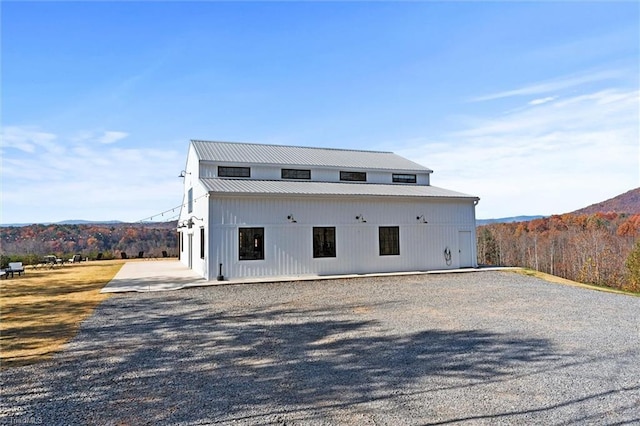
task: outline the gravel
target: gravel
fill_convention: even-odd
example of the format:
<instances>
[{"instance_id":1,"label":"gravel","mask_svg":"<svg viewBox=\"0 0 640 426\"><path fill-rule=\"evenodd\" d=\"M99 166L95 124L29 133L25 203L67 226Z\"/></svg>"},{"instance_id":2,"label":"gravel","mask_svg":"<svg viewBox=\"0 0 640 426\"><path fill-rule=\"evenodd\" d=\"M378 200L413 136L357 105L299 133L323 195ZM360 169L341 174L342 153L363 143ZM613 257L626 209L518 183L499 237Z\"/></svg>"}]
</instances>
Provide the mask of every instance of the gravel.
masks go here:
<instances>
[{"instance_id":1,"label":"gravel","mask_svg":"<svg viewBox=\"0 0 640 426\"><path fill-rule=\"evenodd\" d=\"M540 424L640 424L640 298L560 285L509 272L475 272L461 274L429 275L207 287L173 292L119 294L107 299L81 327L79 334L54 358L40 364L1 370L0 424L93 425L193 425L214 424L337 425Z\"/></svg>"}]
</instances>

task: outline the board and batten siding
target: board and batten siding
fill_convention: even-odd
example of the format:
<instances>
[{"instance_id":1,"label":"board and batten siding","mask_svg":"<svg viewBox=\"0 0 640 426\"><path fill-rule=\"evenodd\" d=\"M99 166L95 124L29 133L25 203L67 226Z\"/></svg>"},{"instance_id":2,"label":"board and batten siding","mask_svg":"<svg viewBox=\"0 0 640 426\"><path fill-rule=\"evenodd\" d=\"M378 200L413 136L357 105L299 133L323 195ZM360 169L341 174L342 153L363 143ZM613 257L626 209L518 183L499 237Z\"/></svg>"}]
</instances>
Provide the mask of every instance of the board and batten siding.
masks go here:
<instances>
[{"instance_id":1,"label":"board and batten siding","mask_svg":"<svg viewBox=\"0 0 640 426\"><path fill-rule=\"evenodd\" d=\"M390 197L343 197L339 198L305 197L242 197L212 195L209 200L209 278L218 274L218 265L222 263L224 279L234 279L273 276L297 276L384 272L414 271L456 268L460 266L459 249L459 232L471 232L475 243L475 209L472 201L455 199L417 199ZM264 260L238 260L238 231L240 227L264 227ZM312 228L321 226L336 227L336 258L313 258ZM400 256L379 256L378 231L379 226L398 226L400 234ZM443 254L447 247L453 256L448 263ZM475 259L475 244L468 248ZM417 216L423 216L428 223L420 223ZM294 215L295 223L289 222L288 215ZM356 220L359 215L363 216L367 223Z\"/></svg>"}]
</instances>

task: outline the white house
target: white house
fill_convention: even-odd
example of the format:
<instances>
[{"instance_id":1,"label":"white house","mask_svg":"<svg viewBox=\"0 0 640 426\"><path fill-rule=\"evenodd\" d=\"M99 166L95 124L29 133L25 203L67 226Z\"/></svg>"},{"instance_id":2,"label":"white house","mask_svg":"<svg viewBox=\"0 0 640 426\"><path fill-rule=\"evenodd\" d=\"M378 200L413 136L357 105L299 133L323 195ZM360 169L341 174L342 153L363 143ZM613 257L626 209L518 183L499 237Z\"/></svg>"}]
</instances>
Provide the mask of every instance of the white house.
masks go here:
<instances>
[{"instance_id":1,"label":"white house","mask_svg":"<svg viewBox=\"0 0 640 426\"><path fill-rule=\"evenodd\" d=\"M178 224L181 262L207 279L240 279L266 277L294 277L364 273L414 271L476 267L475 208L479 198L429 185L431 170L391 152L365 151L193 140L190 144L184 176L184 201Z\"/></svg>"}]
</instances>

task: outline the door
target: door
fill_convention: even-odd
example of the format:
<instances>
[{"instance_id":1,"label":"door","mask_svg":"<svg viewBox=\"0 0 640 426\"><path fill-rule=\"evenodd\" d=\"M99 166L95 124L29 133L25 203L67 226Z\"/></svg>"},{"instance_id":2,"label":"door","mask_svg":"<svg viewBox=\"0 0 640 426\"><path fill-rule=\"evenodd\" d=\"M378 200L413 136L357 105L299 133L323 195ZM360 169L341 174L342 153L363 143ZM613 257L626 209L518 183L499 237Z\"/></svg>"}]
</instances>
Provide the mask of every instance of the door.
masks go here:
<instances>
[{"instance_id":1,"label":"door","mask_svg":"<svg viewBox=\"0 0 640 426\"><path fill-rule=\"evenodd\" d=\"M188 266L191 270L192 269L193 261L193 234L188 234L188 247L187 245L188 250L187 254L188 258Z\"/></svg>"},{"instance_id":2,"label":"door","mask_svg":"<svg viewBox=\"0 0 640 426\"><path fill-rule=\"evenodd\" d=\"M472 246L471 231L459 231L459 265L461 268L473 266L472 251Z\"/></svg>"}]
</instances>

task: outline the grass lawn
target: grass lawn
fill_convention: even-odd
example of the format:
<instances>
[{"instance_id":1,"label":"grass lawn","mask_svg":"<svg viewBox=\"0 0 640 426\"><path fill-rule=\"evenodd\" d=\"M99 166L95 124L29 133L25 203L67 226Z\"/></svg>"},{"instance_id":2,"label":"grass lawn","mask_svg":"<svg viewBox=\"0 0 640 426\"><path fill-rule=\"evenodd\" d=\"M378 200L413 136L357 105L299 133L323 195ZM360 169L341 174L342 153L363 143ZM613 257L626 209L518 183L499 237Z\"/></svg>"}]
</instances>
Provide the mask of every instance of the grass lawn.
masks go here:
<instances>
[{"instance_id":1,"label":"grass lawn","mask_svg":"<svg viewBox=\"0 0 640 426\"><path fill-rule=\"evenodd\" d=\"M523 268L514 270L514 272L524 275L531 276L545 280L554 283L567 285L605 292L629 295L636 296L640 296L640 293L631 292L610 287L601 286L593 284L586 284L570 280L557 276L529 269Z\"/></svg>"},{"instance_id":2,"label":"grass lawn","mask_svg":"<svg viewBox=\"0 0 640 426\"><path fill-rule=\"evenodd\" d=\"M53 269L34 269L27 267L24 275L0 280L0 361L3 367L25 365L43 360L51 356L76 334L81 322L90 316L99 303L109 297L109 294L100 294L100 290L114 277L124 263L121 259L109 261L97 261L57 267Z\"/></svg>"}]
</instances>

